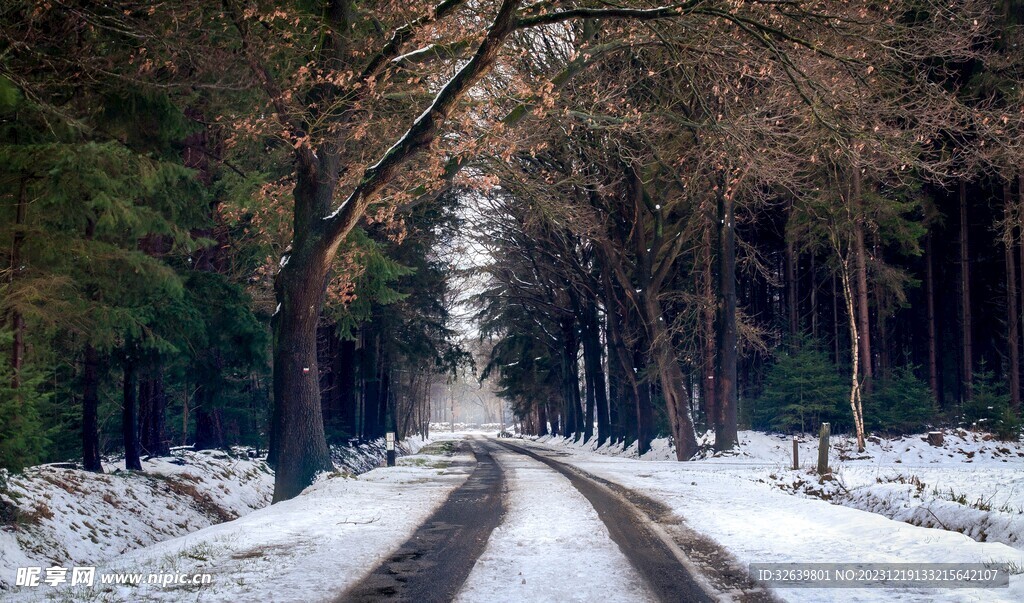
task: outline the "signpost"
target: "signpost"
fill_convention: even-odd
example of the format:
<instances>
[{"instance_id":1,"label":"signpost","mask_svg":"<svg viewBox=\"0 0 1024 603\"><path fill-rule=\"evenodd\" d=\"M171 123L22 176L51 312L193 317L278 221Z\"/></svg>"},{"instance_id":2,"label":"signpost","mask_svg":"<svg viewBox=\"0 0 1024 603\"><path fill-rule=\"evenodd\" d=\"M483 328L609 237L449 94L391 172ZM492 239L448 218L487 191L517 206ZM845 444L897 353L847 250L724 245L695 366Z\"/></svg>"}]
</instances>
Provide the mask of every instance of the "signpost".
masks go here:
<instances>
[{"instance_id":1,"label":"signpost","mask_svg":"<svg viewBox=\"0 0 1024 603\"><path fill-rule=\"evenodd\" d=\"M831 473L828 462L829 452L830 423L822 423L819 436L819 444L817 469L819 476L823 477Z\"/></svg>"},{"instance_id":2,"label":"signpost","mask_svg":"<svg viewBox=\"0 0 1024 603\"><path fill-rule=\"evenodd\" d=\"M393 468L396 464L395 437L395 432L386 432L386 444L387 466Z\"/></svg>"}]
</instances>

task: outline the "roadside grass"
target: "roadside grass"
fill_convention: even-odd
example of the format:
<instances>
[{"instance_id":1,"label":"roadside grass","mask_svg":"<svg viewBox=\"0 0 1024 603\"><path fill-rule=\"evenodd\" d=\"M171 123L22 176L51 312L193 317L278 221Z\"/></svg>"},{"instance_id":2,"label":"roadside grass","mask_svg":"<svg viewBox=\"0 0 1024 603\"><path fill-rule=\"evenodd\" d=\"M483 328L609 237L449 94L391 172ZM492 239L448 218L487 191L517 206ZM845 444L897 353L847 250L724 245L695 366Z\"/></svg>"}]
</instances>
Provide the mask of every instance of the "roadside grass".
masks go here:
<instances>
[{"instance_id":1,"label":"roadside grass","mask_svg":"<svg viewBox=\"0 0 1024 603\"><path fill-rule=\"evenodd\" d=\"M418 454L425 455L452 455L456 452L459 442L454 440L443 440L439 441L433 442L423 447Z\"/></svg>"}]
</instances>

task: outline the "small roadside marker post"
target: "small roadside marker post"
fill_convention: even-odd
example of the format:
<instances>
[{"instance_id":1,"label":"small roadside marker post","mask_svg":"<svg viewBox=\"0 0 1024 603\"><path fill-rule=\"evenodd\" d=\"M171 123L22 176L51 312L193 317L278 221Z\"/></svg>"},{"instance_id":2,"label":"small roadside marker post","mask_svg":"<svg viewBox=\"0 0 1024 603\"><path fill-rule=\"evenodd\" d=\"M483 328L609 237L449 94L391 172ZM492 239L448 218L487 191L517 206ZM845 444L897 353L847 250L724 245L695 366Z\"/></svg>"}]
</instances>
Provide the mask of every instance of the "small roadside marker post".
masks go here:
<instances>
[{"instance_id":1,"label":"small roadside marker post","mask_svg":"<svg viewBox=\"0 0 1024 603\"><path fill-rule=\"evenodd\" d=\"M396 464L395 437L395 432L386 432L386 445L387 467L394 467Z\"/></svg>"},{"instance_id":2,"label":"small roadside marker post","mask_svg":"<svg viewBox=\"0 0 1024 603\"><path fill-rule=\"evenodd\" d=\"M828 462L829 452L830 423L822 423L819 436L819 444L817 470L819 475L823 477L831 473Z\"/></svg>"},{"instance_id":3,"label":"small roadside marker post","mask_svg":"<svg viewBox=\"0 0 1024 603\"><path fill-rule=\"evenodd\" d=\"M798 471L799 467L799 455L798 438L795 434L793 437L793 469Z\"/></svg>"}]
</instances>

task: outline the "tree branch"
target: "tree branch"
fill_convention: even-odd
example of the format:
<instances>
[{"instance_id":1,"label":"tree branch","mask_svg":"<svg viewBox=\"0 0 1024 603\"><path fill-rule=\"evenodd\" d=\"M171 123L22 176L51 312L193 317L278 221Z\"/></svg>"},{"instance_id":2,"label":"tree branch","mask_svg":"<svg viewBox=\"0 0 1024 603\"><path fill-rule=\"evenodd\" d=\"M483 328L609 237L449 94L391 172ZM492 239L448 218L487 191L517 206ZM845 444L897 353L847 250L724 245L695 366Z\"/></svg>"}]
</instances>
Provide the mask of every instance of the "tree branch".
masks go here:
<instances>
[{"instance_id":1,"label":"tree branch","mask_svg":"<svg viewBox=\"0 0 1024 603\"><path fill-rule=\"evenodd\" d=\"M521 0L504 0L485 37L473 57L440 91L429 108L415 120L410 128L380 160L365 171L362 179L346 200L330 215L325 218L327 249L332 256L343 239L359 220L373 196L387 185L394 177L399 166L429 146L463 94L491 69L505 40L516 28L515 12Z\"/></svg>"},{"instance_id":2,"label":"tree branch","mask_svg":"<svg viewBox=\"0 0 1024 603\"><path fill-rule=\"evenodd\" d=\"M396 29L387 43L377 54L373 56L360 75L358 81L364 83L376 75L384 65L399 57L402 45L410 39L418 28L441 19L451 13L467 0L445 0L433 8L429 14L414 20Z\"/></svg>"},{"instance_id":3,"label":"tree branch","mask_svg":"<svg viewBox=\"0 0 1024 603\"><path fill-rule=\"evenodd\" d=\"M706 0L691 0L679 4L652 9L608 8L599 9L593 8L580 8L520 18L517 24L517 29L521 29L553 24L575 19L587 18L598 19L626 19L640 21L661 19L677 17L691 11Z\"/></svg>"},{"instance_id":4,"label":"tree branch","mask_svg":"<svg viewBox=\"0 0 1024 603\"><path fill-rule=\"evenodd\" d=\"M256 77L261 87L270 99L277 119L293 138L301 138L303 130L300 123L294 120L285 100L282 89L268 69L257 56L252 46L244 18L232 0L223 0L223 6L239 34L242 50L250 69ZM303 144L296 147L297 158L303 165L308 167L314 165L316 160L312 150L308 145Z\"/></svg>"}]
</instances>

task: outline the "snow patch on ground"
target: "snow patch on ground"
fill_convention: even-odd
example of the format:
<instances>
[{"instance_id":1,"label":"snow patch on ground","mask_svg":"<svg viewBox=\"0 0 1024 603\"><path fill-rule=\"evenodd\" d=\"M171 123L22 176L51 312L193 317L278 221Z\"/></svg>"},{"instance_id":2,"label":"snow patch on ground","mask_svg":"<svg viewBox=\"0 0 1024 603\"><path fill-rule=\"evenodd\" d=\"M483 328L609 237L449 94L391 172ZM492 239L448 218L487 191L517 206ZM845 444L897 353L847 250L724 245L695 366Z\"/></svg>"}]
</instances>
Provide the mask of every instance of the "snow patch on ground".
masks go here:
<instances>
[{"instance_id":1,"label":"snow patch on ground","mask_svg":"<svg viewBox=\"0 0 1024 603\"><path fill-rule=\"evenodd\" d=\"M943 446L928 445L924 436L908 436L892 439L876 438L868 442L865 453L856 452L854 443L848 438L840 439L830 462L836 479L822 482L811 467L817 453L816 438L807 438L801 444L801 457L809 460L795 471L781 464L762 478L785 491L875 513L914 525L962 533L979 542L1000 542L1024 551L1024 444L998 441L987 435L959 430L945 432ZM758 453L764 459L777 459L791 455L792 440L756 433Z\"/></svg>"},{"instance_id":2,"label":"snow patch on ground","mask_svg":"<svg viewBox=\"0 0 1024 603\"><path fill-rule=\"evenodd\" d=\"M821 481L815 472L818 442L816 435L798 435L800 469L792 470L792 437L751 431L740 432L740 449L716 454L710 448L714 440L710 432L700 439L704 446L696 463L735 468L747 466L736 475L774 486L789 493L868 511L911 524L961 533L981 542L999 542L1024 550L1024 443L999 441L989 434L947 429L941 446L929 445L925 434L892 438L871 437L863 453L857 452L853 437L833 435L830 464L835 480ZM657 461L674 459L674 451L667 438L655 439L649 452L639 457L635 443L625 449L621 444L597 447L595 440L584 442L556 436L544 436L535 440L550 446L597 453L609 456Z\"/></svg>"}]
</instances>

